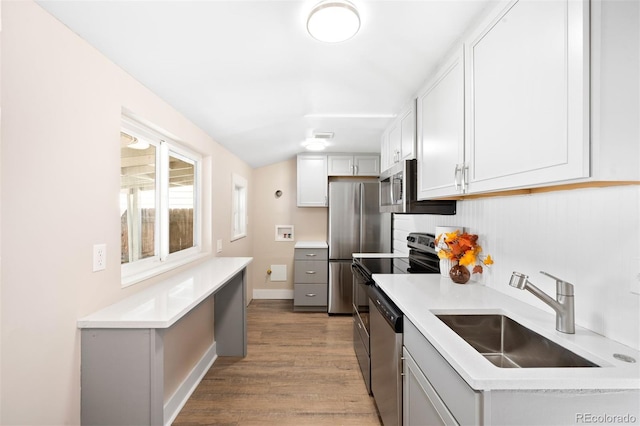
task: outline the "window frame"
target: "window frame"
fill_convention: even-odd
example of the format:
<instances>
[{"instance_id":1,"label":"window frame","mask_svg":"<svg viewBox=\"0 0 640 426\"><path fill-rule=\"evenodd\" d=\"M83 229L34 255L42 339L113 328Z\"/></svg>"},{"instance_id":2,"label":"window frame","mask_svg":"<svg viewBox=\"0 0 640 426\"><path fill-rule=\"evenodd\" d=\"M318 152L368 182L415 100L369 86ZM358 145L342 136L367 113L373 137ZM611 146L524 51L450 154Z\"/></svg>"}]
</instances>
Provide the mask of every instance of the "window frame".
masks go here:
<instances>
[{"instance_id":1,"label":"window frame","mask_svg":"<svg viewBox=\"0 0 640 426\"><path fill-rule=\"evenodd\" d=\"M247 179L233 172L232 177L232 201L231 230L231 236L230 241L234 241L243 238L247 237L248 215L248 183ZM236 222L236 217L242 215L241 222ZM240 230L235 226L240 223ZM242 203L238 202L242 196Z\"/></svg>"},{"instance_id":2,"label":"window frame","mask_svg":"<svg viewBox=\"0 0 640 426\"><path fill-rule=\"evenodd\" d=\"M205 255L202 249L202 198L203 194L202 185L202 155L167 136L124 115L121 122L121 131L141 136L156 148L156 187L154 241L154 255L147 258L121 264L121 286L124 288L201 258ZM194 187L193 238L193 246L173 253L169 253L169 160L170 156L192 163L194 167Z\"/></svg>"}]
</instances>

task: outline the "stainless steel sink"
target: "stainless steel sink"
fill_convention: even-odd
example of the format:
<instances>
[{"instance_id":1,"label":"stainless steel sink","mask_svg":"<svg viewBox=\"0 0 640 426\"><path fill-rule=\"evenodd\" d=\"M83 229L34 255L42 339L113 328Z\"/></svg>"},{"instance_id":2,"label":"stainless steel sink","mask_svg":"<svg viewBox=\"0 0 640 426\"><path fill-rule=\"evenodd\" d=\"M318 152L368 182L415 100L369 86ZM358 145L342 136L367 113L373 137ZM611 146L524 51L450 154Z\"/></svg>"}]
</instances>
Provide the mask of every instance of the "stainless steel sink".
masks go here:
<instances>
[{"instance_id":1,"label":"stainless steel sink","mask_svg":"<svg viewBox=\"0 0 640 426\"><path fill-rule=\"evenodd\" d=\"M435 315L476 350L496 366L503 368L596 367L599 366L523 326L506 316L495 314L449 314L445 315Z\"/></svg>"}]
</instances>

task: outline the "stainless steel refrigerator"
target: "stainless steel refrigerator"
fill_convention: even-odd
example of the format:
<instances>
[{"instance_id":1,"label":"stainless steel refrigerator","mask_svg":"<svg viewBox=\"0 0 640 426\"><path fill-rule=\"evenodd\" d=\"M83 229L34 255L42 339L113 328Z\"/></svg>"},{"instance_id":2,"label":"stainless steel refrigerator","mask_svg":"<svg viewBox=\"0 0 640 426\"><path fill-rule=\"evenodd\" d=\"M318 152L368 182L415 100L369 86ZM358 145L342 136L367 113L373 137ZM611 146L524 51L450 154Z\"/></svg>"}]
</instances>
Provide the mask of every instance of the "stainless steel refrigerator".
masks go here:
<instances>
[{"instance_id":1,"label":"stainless steel refrigerator","mask_svg":"<svg viewBox=\"0 0 640 426\"><path fill-rule=\"evenodd\" d=\"M379 182L362 182L340 181L329 183L328 235L329 255L329 273L328 314L351 314L353 310L352 305L352 277L351 266L353 253L389 253L391 249L391 213L379 213Z\"/></svg>"}]
</instances>

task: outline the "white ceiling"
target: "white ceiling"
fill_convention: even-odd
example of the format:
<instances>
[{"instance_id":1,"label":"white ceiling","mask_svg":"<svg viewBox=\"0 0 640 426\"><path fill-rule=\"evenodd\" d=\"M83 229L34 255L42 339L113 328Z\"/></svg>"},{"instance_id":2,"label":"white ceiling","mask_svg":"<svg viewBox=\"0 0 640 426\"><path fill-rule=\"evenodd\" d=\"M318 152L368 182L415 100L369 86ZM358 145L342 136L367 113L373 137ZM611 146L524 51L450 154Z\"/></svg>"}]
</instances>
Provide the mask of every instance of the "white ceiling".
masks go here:
<instances>
[{"instance_id":1,"label":"white ceiling","mask_svg":"<svg viewBox=\"0 0 640 426\"><path fill-rule=\"evenodd\" d=\"M313 132L334 132L335 136L328 150L332 152L378 152L382 131L422 84L438 61L452 46L454 42L492 0L352 0L361 13L361 31L353 39L337 44L324 44L311 38L305 30L306 14L320 0L301 0L117 1L113 0L81 1L40 0L40 5L204 130L214 139L255 168L288 159L304 150L300 143Z\"/></svg>"}]
</instances>

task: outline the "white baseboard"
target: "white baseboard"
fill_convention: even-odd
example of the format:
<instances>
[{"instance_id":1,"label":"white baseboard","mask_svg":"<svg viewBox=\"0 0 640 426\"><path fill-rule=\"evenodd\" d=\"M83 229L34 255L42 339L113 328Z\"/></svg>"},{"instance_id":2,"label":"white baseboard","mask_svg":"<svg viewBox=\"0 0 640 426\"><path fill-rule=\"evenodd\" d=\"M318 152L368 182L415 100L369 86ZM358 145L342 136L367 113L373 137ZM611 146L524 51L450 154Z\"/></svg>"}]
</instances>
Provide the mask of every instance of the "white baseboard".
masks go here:
<instances>
[{"instance_id":1,"label":"white baseboard","mask_svg":"<svg viewBox=\"0 0 640 426\"><path fill-rule=\"evenodd\" d=\"M216 342L214 342L205 353L189 374L174 393L169 399L164 406L164 412L165 426L170 426L173 422L196 388L217 358L216 347Z\"/></svg>"},{"instance_id":2,"label":"white baseboard","mask_svg":"<svg viewBox=\"0 0 640 426\"><path fill-rule=\"evenodd\" d=\"M294 295L293 290L289 289L253 289L253 299L293 299Z\"/></svg>"}]
</instances>

